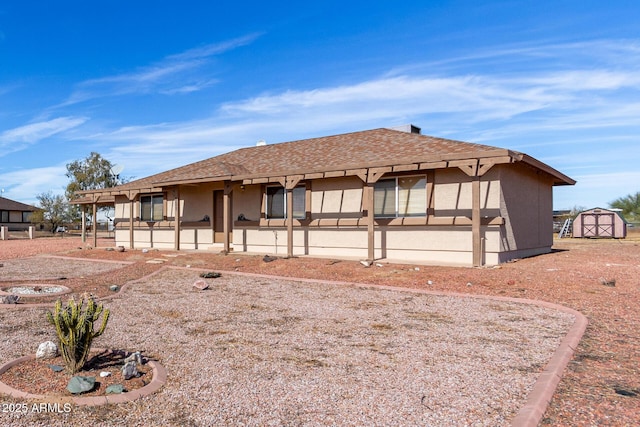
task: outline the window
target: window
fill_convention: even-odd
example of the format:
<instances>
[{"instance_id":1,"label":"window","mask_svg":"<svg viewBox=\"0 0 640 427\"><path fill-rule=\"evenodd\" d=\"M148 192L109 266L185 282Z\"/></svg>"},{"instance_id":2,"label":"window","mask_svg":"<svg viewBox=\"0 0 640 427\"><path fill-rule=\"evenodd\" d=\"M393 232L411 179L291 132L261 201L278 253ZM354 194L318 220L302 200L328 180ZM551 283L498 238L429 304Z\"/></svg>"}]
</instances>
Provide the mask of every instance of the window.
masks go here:
<instances>
[{"instance_id":1,"label":"window","mask_svg":"<svg viewBox=\"0 0 640 427\"><path fill-rule=\"evenodd\" d=\"M287 209L286 192L283 187L271 186L266 188L267 199L266 214L266 218L271 219L278 218L282 219L286 218L286 213ZM305 196L306 190L304 186L300 186L293 189L293 217L299 219L305 219L306 217Z\"/></svg>"},{"instance_id":2,"label":"window","mask_svg":"<svg viewBox=\"0 0 640 427\"><path fill-rule=\"evenodd\" d=\"M7 223L5 222L9 222L9 212L7 211L0 211L0 222Z\"/></svg>"},{"instance_id":3,"label":"window","mask_svg":"<svg viewBox=\"0 0 640 427\"><path fill-rule=\"evenodd\" d=\"M374 217L386 217L387 218L421 216L426 216L426 177L412 176L410 177L400 177L380 180L375 184L374 193Z\"/></svg>"},{"instance_id":4,"label":"window","mask_svg":"<svg viewBox=\"0 0 640 427\"><path fill-rule=\"evenodd\" d=\"M140 196L140 221L163 221L163 195L148 195L146 196Z\"/></svg>"},{"instance_id":5,"label":"window","mask_svg":"<svg viewBox=\"0 0 640 427\"><path fill-rule=\"evenodd\" d=\"M25 223L29 223L31 220L32 212L24 211L22 213L22 222Z\"/></svg>"}]
</instances>

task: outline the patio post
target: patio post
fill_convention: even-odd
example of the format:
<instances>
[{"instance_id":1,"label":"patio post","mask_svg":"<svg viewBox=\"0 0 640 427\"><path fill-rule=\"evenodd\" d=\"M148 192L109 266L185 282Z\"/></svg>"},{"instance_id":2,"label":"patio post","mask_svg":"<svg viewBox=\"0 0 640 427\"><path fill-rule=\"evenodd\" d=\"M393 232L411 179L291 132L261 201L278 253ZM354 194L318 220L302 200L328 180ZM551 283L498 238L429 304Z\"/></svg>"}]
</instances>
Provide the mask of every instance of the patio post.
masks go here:
<instances>
[{"instance_id":1,"label":"patio post","mask_svg":"<svg viewBox=\"0 0 640 427\"><path fill-rule=\"evenodd\" d=\"M230 227L232 215L231 208L231 202L230 198L233 188L230 181L225 181L224 185L223 200L223 232L224 236L223 243L223 252L227 255L230 251L230 240L229 236L230 232Z\"/></svg>"},{"instance_id":2,"label":"patio post","mask_svg":"<svg viewBox=\"0 0 640 427\"><path fill-rule=\"evenodd\" d=\"M92 222L93 242L93 247L97 249L97 203L94 202L92 205Z\"/></svg>"},{"instance_id":3,"label":"patio post","mask_svg":"<svg viewBox=\"0 0 640 427\"><path fill-rule=\"evenodd\" d=\"M81 213L81 229L82 227L81 235L81 239L84 244L86 241L86 205L82 203L81 208L82 212Z\"/></svg>"},{"instance_id":4,"label":"patio post","mask_svg":"<svg viewBox=\"0 0 640 427\"><path fill-rule=\"evenodd\" d=\"M174 230L175 234L174 243L174 248L176 251L180 250L180 190L177 185L174 191L174 205L175 223Z\"/></svg>"}]
</instances>

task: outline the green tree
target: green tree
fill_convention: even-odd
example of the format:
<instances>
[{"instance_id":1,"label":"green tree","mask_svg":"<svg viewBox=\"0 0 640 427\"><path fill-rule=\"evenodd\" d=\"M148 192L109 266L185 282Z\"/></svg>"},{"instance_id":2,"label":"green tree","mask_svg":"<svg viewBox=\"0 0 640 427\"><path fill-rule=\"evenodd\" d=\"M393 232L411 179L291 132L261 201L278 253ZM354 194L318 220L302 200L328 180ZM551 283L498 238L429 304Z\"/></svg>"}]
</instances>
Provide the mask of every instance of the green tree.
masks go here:
<instances>
[{"instance_id":1,"label":"green tree","mask_svg":"<svg viewBox=\"0 0 640 427\"><path fill-rule=\"evenodd\" d=\"M89 156L84 159L74 161L66 165L67 171L66 176L72 180L67 186L66 191L67 200L71 201L79 196L75 192L86 190L92 190L106 188L116 186L119 182L119 178L112 173L114 165L108 160L102 157L99 153L91 152Z\"/></svg>"},{"instance_id":2,"label":"green tree","mask_svg":"<svg viewBox=\"0 0 640 427\"><path fill-rule=\"evenodd\" d=\"M74 161L66 165L67 171L66 176L71 179L67 186L65 194L67 198L70 202L81 196L76 193L80 191L100 189L113 187L128 181L114 174L114 165L97 152L92 152L84 159ZM80 217L80 210L78 206L72 205L71 209L74 220ZM90 217L92 212L87 212ZM108 207L103 209L108 210Z\"/></svg>"},{"instance_id":3,"label":"green tree","mask_svg":"<svg viewBox=\"0 0 640 427\"><path fill-rule=\"evenodd\" d=\"M638 193L628 195L624 197L620 197L609 204L611 208L617 208L622 210L622 214L628 221L632 222L636 222L640 221L640 192L636 192Z\"/></svg>"},{"instance_id":4,"label":"green tree","mask_svg":"<svg viewBox=\"0 0 640 427\"><path fill-rule=\"evenodd\" d=\"M69 205L63 195L53 195L51 191L39 194L36 197L42 210L34 212L32 218L32 222L47 222L51 227L51 232L54 233L58 227L63 225L67 222L71 220Z\"/></svg>"}]
</instances>

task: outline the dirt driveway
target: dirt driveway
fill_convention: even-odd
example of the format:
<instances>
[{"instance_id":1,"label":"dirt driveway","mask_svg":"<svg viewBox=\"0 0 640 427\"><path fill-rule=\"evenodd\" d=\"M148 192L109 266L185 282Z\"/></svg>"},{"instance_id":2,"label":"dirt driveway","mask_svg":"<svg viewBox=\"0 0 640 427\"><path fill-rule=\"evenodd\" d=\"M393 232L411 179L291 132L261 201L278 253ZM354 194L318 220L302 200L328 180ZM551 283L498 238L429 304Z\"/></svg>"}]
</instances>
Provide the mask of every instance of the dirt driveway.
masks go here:
<instances>
[{"instance_id":1,"label":"dirt driveway","mask_svg":"<svg viewBox=\"0 0 640 427\"><path fill-rule=\"evenodd\" d=\"M80 249L79 238L73 245L67 240L59 247L63 240L48 240L49 245L37 241L40 252L61 254L68 256L135 262L141 268L153 265L146 262L162 257L165 264L222 270L369 283L444 291L519 297L553 302L578 310L588 317L590 323L572 361L565 372L543 421L545 426L611 426L638 425L640 410L640 300L640 237L636 233L623 240L593 240L565 239L555 242L553 253L506 264L498 268L464 268L385 264L381 267L365 268L357 262L307 258L283 259L268 263L262 262L262 257L189 252L143 252L136 250L120 253L96 249ZM14 257L20 251L31 256L29 240L16 245L9 251L5 245L10 242L0 242L0 260Z\"/></svg>"}]
</instances>

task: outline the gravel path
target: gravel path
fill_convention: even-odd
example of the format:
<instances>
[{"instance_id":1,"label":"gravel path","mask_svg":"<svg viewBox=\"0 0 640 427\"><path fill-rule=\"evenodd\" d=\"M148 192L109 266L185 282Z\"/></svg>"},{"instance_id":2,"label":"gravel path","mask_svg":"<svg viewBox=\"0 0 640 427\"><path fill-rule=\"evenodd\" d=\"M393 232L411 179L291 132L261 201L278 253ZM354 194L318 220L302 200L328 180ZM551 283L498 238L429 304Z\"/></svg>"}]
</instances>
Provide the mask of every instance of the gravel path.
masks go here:
<instances>
[{"instance_id":1,"label":"gravel path","mask_svg":"<svg viewBox=\"0 0 640 427\"><path fill-rule=\"evenodd\" d=\"M198 279L198 271L169 269L128 288L122 297L106 303L113 312L107 332L94 345L144 351L148 356L157 357L169 372L168 383L160 393L129 405L104 408L74 408L71 414L0 414L0 422L13 425L43 425L52 421L74 425L256 425L368 425L505 426L524 403L528 392L574 319L573 315L537 306L472 298L457 298L339 285L296 282L228 275L210 281L211 289L197 292L191 285ZM32 352L40 341L54 338L49 328L43 328L43 309L0 311L0 360L4 361Z\"/></svg>"}]
</instances>

